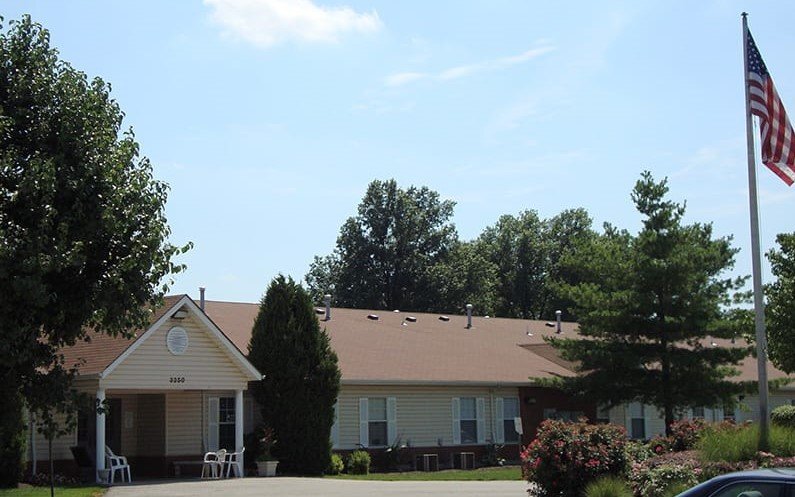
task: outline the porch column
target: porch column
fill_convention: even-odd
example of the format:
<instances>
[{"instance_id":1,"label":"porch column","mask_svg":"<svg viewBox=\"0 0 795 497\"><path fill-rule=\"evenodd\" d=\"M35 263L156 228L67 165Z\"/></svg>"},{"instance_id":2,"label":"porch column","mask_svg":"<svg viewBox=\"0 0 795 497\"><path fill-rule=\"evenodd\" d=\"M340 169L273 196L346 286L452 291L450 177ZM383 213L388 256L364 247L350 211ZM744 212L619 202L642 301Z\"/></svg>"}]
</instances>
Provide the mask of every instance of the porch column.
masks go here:
<instances>
[{"instance_id":1,"label":"porch column","mask_svg":"<svg viewBox=\"0 0 795 497\"><path fill-rule=\"evenodd\" d=\"M102 412L95 411L96 413L96 431L95 438L96 442L95 446L96 476L97 483L99 480L99 470L105 469L105 419L106 417L104 411ZM104 406L103 404L105 400L105 390L100 388L97 391L96 397L98 402L98 406Z\"/></svg>"},{"instance_id":2,"label":"porch column","mask_svg":"<svg viewBox=\"0 0 795 497\"><path fill-rule=\"evenodd\" d=\"M244 413L243 390L236 390L235 397L235 451L239 453L243 450L244 444ZM238 475L243 475L243 464L242 457L238 457L237 466L238 464Z\"/></svg>"}]
</instances>

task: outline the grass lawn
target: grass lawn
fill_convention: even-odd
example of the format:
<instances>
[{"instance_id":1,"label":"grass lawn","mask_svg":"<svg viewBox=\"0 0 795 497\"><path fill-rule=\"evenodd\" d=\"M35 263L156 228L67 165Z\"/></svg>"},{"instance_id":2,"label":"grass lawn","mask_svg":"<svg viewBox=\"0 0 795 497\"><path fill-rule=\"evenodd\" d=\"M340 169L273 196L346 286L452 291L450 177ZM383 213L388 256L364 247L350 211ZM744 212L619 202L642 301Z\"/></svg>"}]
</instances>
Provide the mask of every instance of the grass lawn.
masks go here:
<instances>
[{"instance_id":1,"label":"grass lawn","mask_svg":"<svg viewBox=\"0 0 795 497\"><path fill-rule=\"evenodd\" d=\"M83 487L55 487L55 497L100 497L105 493L105 489L97 486L87 486ZM15 489L0 489L0 497L50 497L50 487L41 487L25 486Z\"/></svg>"},{"instance_id":2,"label":"grass lawn","mask_svg":"<svg viewBox=\"0 0 795 497\"><path fill-rule=\"evenodd\" d=\"M508 466L504 467L484 468L472 470L446 470L434 472L415 471L400 473L372 473L368 475L355 475L343 474L335 476L327 476L327 478L367 480L380 481L461 481L472 480L483 481L506 480L522 480L520 466Z\"/></svg>"}]
</instances>

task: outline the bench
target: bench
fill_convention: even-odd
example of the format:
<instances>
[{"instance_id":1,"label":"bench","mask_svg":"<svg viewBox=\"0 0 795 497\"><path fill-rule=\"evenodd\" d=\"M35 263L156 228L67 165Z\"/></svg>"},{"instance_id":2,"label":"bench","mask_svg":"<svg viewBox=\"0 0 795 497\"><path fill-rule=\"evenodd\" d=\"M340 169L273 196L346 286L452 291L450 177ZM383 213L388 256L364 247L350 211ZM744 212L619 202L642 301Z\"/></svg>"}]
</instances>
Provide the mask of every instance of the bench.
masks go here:
<instances>
[{"instance_id":1,"label":"bench","mask_svg":"<svg viewBox=\"0 0 795 497\"><path fill-rule=\"evenodd\" d=\"M205 463L201 460L181 460L179 461L173 461L172 463L174 467L174 477L181 477L181 468L184 466L196 466L200 467Z\"/></svg>"}]
</instances>

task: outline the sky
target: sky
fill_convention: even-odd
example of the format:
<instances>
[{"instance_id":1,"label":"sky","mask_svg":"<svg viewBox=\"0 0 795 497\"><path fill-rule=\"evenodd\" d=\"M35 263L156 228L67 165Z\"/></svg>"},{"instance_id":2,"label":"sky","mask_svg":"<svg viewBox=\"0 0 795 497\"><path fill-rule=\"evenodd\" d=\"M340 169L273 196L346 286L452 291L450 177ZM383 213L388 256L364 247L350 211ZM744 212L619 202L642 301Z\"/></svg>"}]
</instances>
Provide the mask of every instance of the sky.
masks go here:
<instances>
[{"instance_id":1,"label":"sky","mask_svg":"<svg viewBox=\"0 0 795 497\"><path fill-rule=\"evenodd\" d=\"M739 251L733 275L751 274L741 23L740 12L749 11L749 26L785 105L795 113L795 68L790 59L795 42L795 2L705 1L485 1L278 0L130 1L6 1L0 14L8 21L28 13L47 28L62 58L90 76L108 81L142 150L154 165L155 176L171 186L166 212L174 245L193 241L194 249L177 259L189 269L175 276L170 293L187 293L197 299L199 286L207 287L207 299L257 302L277 273L303 279L314 256L330 254L344 220L353 215L370 181L394 178L401 187L426 186L457 203L453 221L462 240L472 240L501 216L531 209L548 218L568 208L585 207L599 228L605 221L636 233L641 223L629 194L644 169L669 180L671 199L687 204L686 222L712 222L716 236L732 236ZM758 169L762 251L775 247L776 233L792 232L795 191L762 166ZM772 279L765 261L765 281Z\"/></svg>"}]
</instances>

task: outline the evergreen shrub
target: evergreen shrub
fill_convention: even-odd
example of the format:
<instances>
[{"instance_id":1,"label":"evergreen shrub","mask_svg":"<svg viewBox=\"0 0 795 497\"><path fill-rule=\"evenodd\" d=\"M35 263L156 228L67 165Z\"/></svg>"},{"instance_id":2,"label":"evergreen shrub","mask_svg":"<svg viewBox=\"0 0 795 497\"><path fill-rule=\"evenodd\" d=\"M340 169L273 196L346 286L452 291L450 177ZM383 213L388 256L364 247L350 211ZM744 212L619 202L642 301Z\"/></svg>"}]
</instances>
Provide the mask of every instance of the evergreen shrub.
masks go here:
<instances>
[{"instance_id":1,"label":"evergreen shrub","mask_svg":"<svg viewBox=\"0 0 795 497\"><path fill-rule=\"evenodd\" d=\"M326 474L333 475L339 475L344 469L344 463L342 458L339 454L333 453L331 456L329 467Z\"/></svg>"},{"instance_id":2,"label":"evergreen shrub","mask_svg":"<svg viewBox=\"0 0 795 497\"><path fill-rule=\"evenodd\" d=\"M795 406L787 405L782 405L772 410L771 415L771 421L773 425L795 428Z\"/></svg>"},{"instance_id":3,"label":"evergreen shrub","mask_svg":"<svg viewBox=\"0 0 795 497\"><path fill-rule=\"evenodd\" d=\"M371 461L369 453L362 450L353 451L348 457L347 462L347 469L349 474L369 474Z\"/></svg>"}]
</instances>

